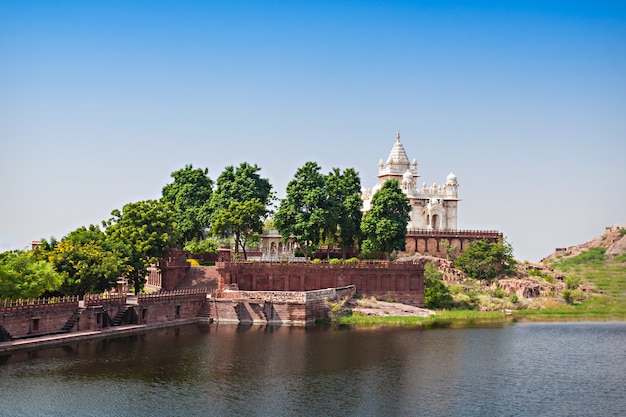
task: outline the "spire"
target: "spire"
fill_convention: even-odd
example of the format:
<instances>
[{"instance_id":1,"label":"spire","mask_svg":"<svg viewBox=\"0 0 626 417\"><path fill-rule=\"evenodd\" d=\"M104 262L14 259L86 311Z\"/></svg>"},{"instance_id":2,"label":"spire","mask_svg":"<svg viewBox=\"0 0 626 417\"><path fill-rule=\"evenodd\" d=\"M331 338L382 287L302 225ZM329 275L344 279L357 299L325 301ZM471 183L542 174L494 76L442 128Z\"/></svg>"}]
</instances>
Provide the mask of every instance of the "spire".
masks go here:
<instances>
[{"instance_id":1,"label":"spire","mask_svg":"<svg viewBox=\"0 0 626 417\"><path fill-rule=\"evenodd\" d=\"M397 138L396 142L392 148L387 160L387 165L395 171L401 174L403 174L406 170L410 168L410 162L404 149L400 141L400 133L398 130L396 137Z\"/></svg>"}]
</instances>

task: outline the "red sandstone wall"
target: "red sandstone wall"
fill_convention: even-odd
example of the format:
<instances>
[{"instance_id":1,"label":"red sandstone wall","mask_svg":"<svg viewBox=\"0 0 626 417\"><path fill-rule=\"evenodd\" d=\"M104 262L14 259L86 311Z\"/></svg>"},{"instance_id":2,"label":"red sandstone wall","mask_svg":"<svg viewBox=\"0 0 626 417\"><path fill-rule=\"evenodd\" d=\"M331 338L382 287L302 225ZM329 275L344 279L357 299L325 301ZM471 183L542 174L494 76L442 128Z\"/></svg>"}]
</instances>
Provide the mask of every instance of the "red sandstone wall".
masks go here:
<instances>
[{"instance_id":1,"label":"red sandstone wall","mask_svg":"<svg viewBox=\"0 0 626 417\"><path fill-rule=\"evenodd\" d=\"M373 296L384 299L391 298L419 306L423 306L424 282L422 265L406 263L399 264L391 263L357 264L351 265L256 263L225 263L219 265L217 269L226 289L233 283L242 291L310 291L322 289L355 285L357 293L367 296Z\"/></svg>"},{"instance_id":2,"label":"red sandstone wall","mask_svg":"<svg viewBox=\"0 0 626 417\"><path fill-rule=\"evenodd\" d=\"M42 308L25 309L17 311L3 311L0 315L0 324L12 337L16 338L30 336L42 335L59 332L77 308L77 302L76 306L72 305L56 306L58 307L49 306Z\"/></svg>"}]
</instances>

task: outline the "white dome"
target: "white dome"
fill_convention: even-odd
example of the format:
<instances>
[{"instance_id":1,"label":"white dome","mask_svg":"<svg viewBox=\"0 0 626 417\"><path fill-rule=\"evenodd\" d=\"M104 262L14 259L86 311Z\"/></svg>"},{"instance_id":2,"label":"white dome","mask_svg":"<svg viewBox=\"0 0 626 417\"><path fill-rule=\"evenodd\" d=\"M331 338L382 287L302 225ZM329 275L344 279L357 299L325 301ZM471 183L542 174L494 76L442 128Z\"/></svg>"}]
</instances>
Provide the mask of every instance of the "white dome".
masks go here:
<instances>
[{"instance_id":1,"label":"white dome","mask_svg":"<svg viewBox=\"0 0 626 417\"><path fill-rule=\"evenodd\" d=\"M456 184L457 182L457 178L455 174L451 171L449 175L447 177L446 183L449 184Z\"/></svg>"},{"instance_id":2,"label":"white dome","mask_svg":"<svg viewBox=\"0 0 626 417\"><path fill-rule=\"evenodd\" d=\"M413 182L413 174L409 171L411 170L407 170L403 175L403 183L409 183Z\"/></svg>"}]
</instances>

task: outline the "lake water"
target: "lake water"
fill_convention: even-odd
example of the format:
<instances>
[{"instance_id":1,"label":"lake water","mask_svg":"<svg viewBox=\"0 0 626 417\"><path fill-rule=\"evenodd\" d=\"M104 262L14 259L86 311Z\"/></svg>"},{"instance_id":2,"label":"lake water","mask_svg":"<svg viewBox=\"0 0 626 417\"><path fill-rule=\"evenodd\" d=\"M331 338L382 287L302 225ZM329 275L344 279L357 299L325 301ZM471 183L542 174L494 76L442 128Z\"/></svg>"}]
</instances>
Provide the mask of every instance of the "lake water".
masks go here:
<instances>
[{"instance_id":1,"label":"lake water","mask_svg":"<svg viewBox=\"0 0 626 417\"><path fill-rule=\"evenodd\" d=\"M626 323L606 323L538 323L504 324L462 329L335 329L324 326L309 328L284 327L193 325L166 329L135 336L73 344L65 347L0 356L0 416L393 416L626 416Z\"/></svg>"}]
</instances>

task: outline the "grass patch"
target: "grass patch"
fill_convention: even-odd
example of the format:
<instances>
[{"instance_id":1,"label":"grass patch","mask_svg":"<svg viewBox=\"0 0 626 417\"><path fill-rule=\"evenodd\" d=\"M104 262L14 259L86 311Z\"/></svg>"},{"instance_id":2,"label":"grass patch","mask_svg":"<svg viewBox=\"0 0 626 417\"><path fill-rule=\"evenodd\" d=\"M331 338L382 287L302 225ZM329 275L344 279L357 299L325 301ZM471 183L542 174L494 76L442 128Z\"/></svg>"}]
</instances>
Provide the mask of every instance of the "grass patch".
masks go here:
<instances>
[{"instance_id":1,"label":"grass patch","mask_svg":"<svg viewBox=\"0 0 626 417\"><path fill-rule=\"evenodd\" d=\"M404 327L410 328L417 327L429 328L456 327L469 327L483 323L498 322L503 322L508 320L506 315L502 312L483 312L468 310L439 311L437 314L426 317L404 316L367 316L356 314L351 315L353 316L339 318L336 322L340 325L359 327L383 326Z\"/></svg>"}]
</instances>

